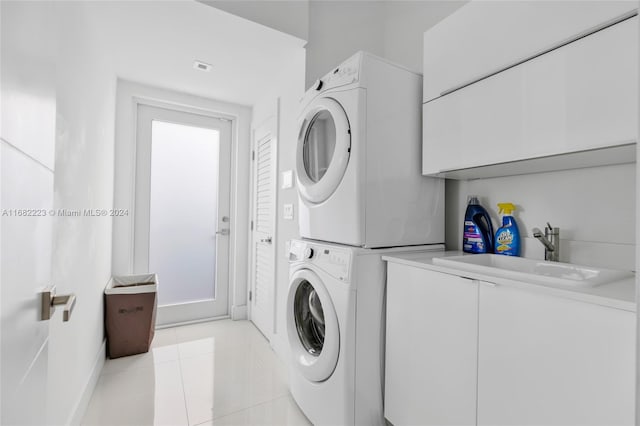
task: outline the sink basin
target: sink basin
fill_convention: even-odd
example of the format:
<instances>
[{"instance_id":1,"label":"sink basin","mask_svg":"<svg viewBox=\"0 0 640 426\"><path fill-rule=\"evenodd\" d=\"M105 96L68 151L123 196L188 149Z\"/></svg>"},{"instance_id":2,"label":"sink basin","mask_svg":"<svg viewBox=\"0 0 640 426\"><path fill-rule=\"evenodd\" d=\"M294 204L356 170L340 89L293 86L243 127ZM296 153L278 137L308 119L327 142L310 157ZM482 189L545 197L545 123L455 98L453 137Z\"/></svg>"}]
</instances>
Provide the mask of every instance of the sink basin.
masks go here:
<instances>
[{"instance_id":1,"label":"sink basin","mask_svg":"<svg viewBox=\"0 0 640 426\"><path fill-rule=\"evenodd\" d=\"M567 286L576 288L583 287L592 287L624 279L634 277L634 273L627 271L592 267L563 263L491 254L479 254L477 255L468 255L434 258L433 263L440 265L450 267L465 271L487 274L521 281L530 282L546 285L552 285Z\"/></svg>"}]
</instances>

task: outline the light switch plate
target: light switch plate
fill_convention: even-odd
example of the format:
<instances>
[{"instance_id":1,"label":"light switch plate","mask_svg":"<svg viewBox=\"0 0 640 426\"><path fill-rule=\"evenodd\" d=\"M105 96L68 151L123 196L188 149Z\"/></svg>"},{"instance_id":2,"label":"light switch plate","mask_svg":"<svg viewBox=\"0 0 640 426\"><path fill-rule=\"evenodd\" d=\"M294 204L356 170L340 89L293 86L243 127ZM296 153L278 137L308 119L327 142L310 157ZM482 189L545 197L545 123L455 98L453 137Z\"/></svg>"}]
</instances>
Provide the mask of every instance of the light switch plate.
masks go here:
<instances>
[{"instance_id":1,"label":"light switch plate","mask_svg":"<svg viewBox=\"0 0 640 426\"><path fill-rule=\"evenodd\" d=\"M284 204L284 213L283 215L284 219L289 220L293 220L294 216L294 205L292 204Z\"/></svg>"},{"instance_id":2,"label":"light switch plate","mask_svg":"<svg viewBox=\"0 0 640 426\"><path fill-rule=\"evenodd\" d=\"M283 171L281 175L282 189L288 189L293 187L293 174L292 170L286 170L288 171Z\"/></svg>"}]
</instances>

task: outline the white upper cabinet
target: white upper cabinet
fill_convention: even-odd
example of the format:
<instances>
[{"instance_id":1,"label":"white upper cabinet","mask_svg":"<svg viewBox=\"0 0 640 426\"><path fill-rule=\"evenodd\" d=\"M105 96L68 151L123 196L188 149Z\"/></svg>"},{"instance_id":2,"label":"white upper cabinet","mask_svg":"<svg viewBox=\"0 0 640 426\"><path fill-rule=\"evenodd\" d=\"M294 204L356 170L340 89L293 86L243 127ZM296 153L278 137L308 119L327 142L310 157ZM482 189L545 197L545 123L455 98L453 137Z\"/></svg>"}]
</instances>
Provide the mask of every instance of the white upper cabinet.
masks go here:
<instances>
[{"instance_id":1,"label":"white upper cabinet","mask_svg":"<svg viewBox=\"0 0 640 426\"><path fill-rule=\"evenodd\" d=\"M629 162L634 161L638 127L638 17L634 16L524 62L425 103L423 107L423 174L456 178L496 176L541 171L542 167L551 166L550 170ZM543 162L520 165L513 171L505 167L490 172L476 169L484 166L544 158ZM601 148L626 146L630 149L602 153ZM548 161L548 157L580 153L580 155ZM459 171L473 168L477 171L466 175ZM508 10L513 4L498 2ZM425 92L429 78L425 69ZM458 71L456 66L451 67L452 74ZM494 7L493 3L487 3L487 7Z\"/></svg>"},{"instance_id":2,"label":"white upper cabinet","mask_svg":"<svg viewBox=\"0 0 640 426\"><path fill-rule=\"evenodd\" d=\"M423 102L439 97L442 93L529 58L616 18L637 8L637 1L595 1L472 1L432 28L424 34L424 56L423 60L424 82Z\"/></svg>"}]
</instances>

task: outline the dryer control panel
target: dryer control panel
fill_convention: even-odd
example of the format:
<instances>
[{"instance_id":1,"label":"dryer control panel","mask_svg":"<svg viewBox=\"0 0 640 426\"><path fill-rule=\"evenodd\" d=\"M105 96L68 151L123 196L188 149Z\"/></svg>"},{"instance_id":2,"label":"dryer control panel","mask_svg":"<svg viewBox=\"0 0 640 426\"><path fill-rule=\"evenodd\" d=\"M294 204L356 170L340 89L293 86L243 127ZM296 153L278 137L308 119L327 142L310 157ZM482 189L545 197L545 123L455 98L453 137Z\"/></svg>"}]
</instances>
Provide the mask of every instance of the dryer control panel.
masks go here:
<instances>
[{"instance_id":1,"label":"dryer control panel","mask_svg":"<svg viewBox=\"0 0 640 426\"><path fill-rule=\"evenodd\" d=\"M296 240L290 241L289 258L289 262L304 262L315 266L341 281L349 282L351 265L351 252L349 249L327 245L318 244L311 242Z\"/></svg>"},{"instance_id":2,"label":"dryer control panel","mask_svg":"<svg viewBox=\"0 0 640 426\"><path fill-rule=\"evenodd\" d=\"M315 82L307 92L318 93L325 90L350 84L358 81L359 76L360 64L362 58L362 54L356 54L348 59Z\"/></svg>"},{"instance_id":3,"label":"dryer control panel","mask_svg":"<svg viewBox=\"0 0 640 426\"><path fill-rule=\"evenodd\" d=\"M319 79L315 81L300 100L301 104L303 108L313 99L320 94L330 89L348 85L358 82L360 78L360 71L364 53L358 52L330 71Z\"/></svg>"},{"instance_id":4,"label":"dryer control panel","mask_svg":"<svg viewBox=\"0 0 640 426\"><path fill-rule=\"evenodd\" d=\"M354 57L351 61L347 61L334 69L319 80L323 83L321 89L327 89L350 84L358 80L359 68L359 57Z\"/></svg>"}]
</instances>

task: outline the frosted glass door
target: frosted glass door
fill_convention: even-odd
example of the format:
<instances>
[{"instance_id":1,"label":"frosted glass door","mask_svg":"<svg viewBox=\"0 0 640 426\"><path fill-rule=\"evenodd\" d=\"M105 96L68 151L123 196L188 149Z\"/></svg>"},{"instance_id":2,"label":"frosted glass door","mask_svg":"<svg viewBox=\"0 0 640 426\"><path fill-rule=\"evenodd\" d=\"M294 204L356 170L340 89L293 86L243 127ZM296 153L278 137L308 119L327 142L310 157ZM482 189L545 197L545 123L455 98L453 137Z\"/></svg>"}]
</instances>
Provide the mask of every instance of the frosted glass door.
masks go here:
<instances>
[{"instance_id":1,"label":"frosted glass door","mask_svg":"<svg viewBox=\"0 0 640 426\"><path fill-rule=\"evenodd\" d=\"M158 325L164 325L228 315L228 267L230 223L229 216L231 122L214 117L142 105L138 109L138 121L134 253L134 272L150 272L158 274Z\"/></svg>"},{"instance_id":2,"label":"frosted glass door","mask_svg":"<svg viewBox=\"0 0 640 426\"><path fill-rule=\"evenodd\" d=\"M158 293L159 306L215 299L215 273L218 187L219 143L220 131L213 129L200 128L153 120L152 127L149 269L158 273L162 284Z\"/></svg>"}]
</instances>

